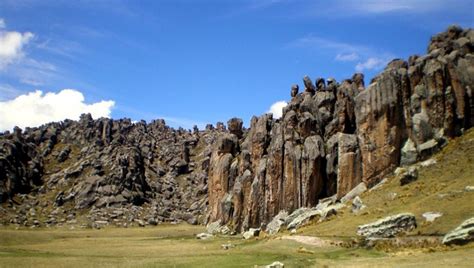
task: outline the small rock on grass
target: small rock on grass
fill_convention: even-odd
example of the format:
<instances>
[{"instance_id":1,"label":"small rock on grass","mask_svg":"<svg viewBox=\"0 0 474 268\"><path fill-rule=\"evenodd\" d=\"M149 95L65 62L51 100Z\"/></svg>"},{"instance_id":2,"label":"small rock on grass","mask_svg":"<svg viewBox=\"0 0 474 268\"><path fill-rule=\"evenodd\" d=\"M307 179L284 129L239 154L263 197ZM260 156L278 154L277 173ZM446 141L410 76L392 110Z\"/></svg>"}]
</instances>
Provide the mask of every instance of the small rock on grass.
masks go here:
<instances>
[{"instance_id":1,"label":"small rock on grass","mask_svg":"<svg viewBox=\"0 0 474 268\"><path fill-rule=\"evenodd\" d=\"M228 244L222 244L221 247L222 249L227 250L231 248L233 248L236 246L230 243L226 243Z\"/></svg>"},{"instance_id":2,"label":"small rock on grass","mask_svg":"<svg viewBox=\"0 0 474 268\"><path fill-rule=\"evenodd\" d=\"M474 191L474 186L466 186L465 189L466 192L470 192Z\"/></svg>"},{"instance_id":3,"label":"small rock on grass","mask_svg":"<svg viewBox=\"0 0 474 268\"><path fill-rule=\"evenodd\" d=\"M265 268L284 268L284 264L278 261L276 261L271 264L265 266Z\"/></svg>"},{"instance_id":4,"label":"small rock on grass","mask_svg":"<svg viewBox=\"0 0 474 268\"><path fill-rule=\"evenodd\" d=\"M248 239L258 236L259 236L260 232L260 228L250 228L250 229L242 234L243 238L247 240Z\"/></svg>"},{"instance_id":5,"label":"small rock on grass","mask_svg":"<svg viewBox=\"0 0 474 268\"><path fill-rule=\"evenodd\" d=\"M196 237L197 239L204 240L208 239L213 237L213 235L208 233L199 233L201 234L197 234Z\"/></svg>"},{"instance_id":6,"label":"small rock on grass","mask_svg":"<svg viewBox=\"0 0 474 268\"><path fill-rule=\"evenodd\" d=\"M443 214L439 212L426 212L421 215L426 219L427 222L432 222L437 219L437 218L442 216Z\"/></svg>"}]
</instances>

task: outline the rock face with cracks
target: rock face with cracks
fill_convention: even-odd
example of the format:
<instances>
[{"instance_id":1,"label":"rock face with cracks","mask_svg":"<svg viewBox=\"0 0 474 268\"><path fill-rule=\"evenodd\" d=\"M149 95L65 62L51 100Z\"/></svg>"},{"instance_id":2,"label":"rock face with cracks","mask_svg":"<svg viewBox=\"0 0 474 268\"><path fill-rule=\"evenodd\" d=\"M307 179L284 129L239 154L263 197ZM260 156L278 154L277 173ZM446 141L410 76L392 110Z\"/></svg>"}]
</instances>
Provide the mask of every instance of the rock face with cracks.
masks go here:
<instances>
[{"instance_id":1,"label":"rock face with cracks","mask_svg":"<svg viewBox=\"0 0 474 268\"><path fill-rule=\"evenodd\" d=\"M219 179L211 180L208 188L222 193L209 198L210 221L220 220L238 231L268 224L280 211L285 210L290 214L299 208L315 206L320 199L335 195L338 200L362 183L370 189L398 166L422 160L438 150L449 138L462 134L463 130L471 127L473 122L474 104L473 94L474 80L473 30L451 26L446 31L433 37L429 45L428 54L422 56L414 55L407 60L394 60L365 88L362 74L357 74L352 78L339 83L329 78L327 87L322 79L315 79L316 86L308 76L303 78L304 92L298 93L296 85L292 87L291 100L284 109L282 117L276 120L269 114L252 118L248 135L235 141L236 151L224 155L213 153L212 160L227 168L219 174L211 174ZM216 145L213 151L219 151Z\"/></svg>"}]
</instances>

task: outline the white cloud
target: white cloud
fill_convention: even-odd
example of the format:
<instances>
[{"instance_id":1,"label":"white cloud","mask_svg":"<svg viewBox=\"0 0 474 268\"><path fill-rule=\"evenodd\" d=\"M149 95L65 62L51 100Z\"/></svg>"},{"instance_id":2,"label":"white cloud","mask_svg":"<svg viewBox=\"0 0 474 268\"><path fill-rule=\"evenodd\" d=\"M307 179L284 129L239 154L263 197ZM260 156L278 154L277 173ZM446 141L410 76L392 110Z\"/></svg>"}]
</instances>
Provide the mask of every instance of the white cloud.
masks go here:
<instances>
[{"instance_id":1,"label":"white cloud","mask_svg":"<svg viewBox=\"0 0 474 268\"><path fill-rule=\"evenodd\" d=\"M6 28L6 25L4 19L0 18L0 29Z\"/></svg>"},{"instance_id":2,"label":"white cloud","mask_svg":"<svg viewBox=\"0 0 474 268\"><path fill-rule=\"evenodd\" d=\"M350 52L352 53L338 53L335 58L336 61L340 61L345 62L350 61L354 61L359 59L359 55L355 52Z\"/></svg>"},{"instance_id":3,"label":"white cloud","mask_svg":"<svg viewBox=\"0 0 474 268\"><path fill-rule=\"evenodd\" d=\"M57 93L51 92L44 94L39 90L19 96L12 100L6 101L0 101L0 131L11 130L14 126L18 126L22 128L39 126L46 123L54 121L60 121L66 119L72 119L77 120L82 113L91 113L93 118L106 117L110 117L112 109L116 102L109 100L88 104L84 102L84 95L79 91L72 89L64 89Z\"/></svg>"},{"instance_id":4,"label":"white cloud","mask_svg":"<svg viewBox=\"0 0 474 268\"><path fill-rule=\"evenodd\" d=\"M23 57L25 52L23 50L25 45L32 39L34 35L29 32L22 33L13 31L0 31L0 70L5 68L6 66Z\"/></svg>"},{"instance_id":5,"label":"white cloud","mask_svg":"<svg viewBox=\"0 0 474 268\"><path fill-rule=\"evenodd\" d=\"M298 39L297 39L289 44L289 47L301 47L310 48L327 49L336 50L344 52L351 52L359 50L365 50L365 48L359 46L355 46L347 43L336 41L325 38L320 37L310 34L306 36Z\"/></svg>"},{"instance_id":6,"label":"white cloud","mask_svg":"<svg viewBox=\"0 0 474 268\"><path fill-rule=\"evenodd\" d=\"M313 49L319 51L326 51L323 53L334 53L334 60L341 62L351 62L358 61L355 67L356 72L361 72L365 70L381 70L389 61L395 57L392 53L366 46L341 42L328 39L316 36L310 34L305 37L297 39L289 44L288 47L298 48Z\"/></svg>"},{"instance_id":7,"label":"white cloud","mask_svg":"<svg viewBox=\"0 0 474 268\"><path fill-rule=\"evenodd\" d=\"M379 70L385 67L385 66L389 61L389 59L386 59L374 57L371 57L366 60L367 61L361 62L360 62L355 66L356 71L361 72L365 70Z\"/></svg>"},{"instance_id":8,"label":"white cloud","mask_svg":"<svg viewBox=\"0 0 474 268\"><path fill-rule=\"evenodd\" d=\"M268 111L270 113L272 113L274 118L277 119L281 117L283 112L283 108L287 106L287 102L283 101L278 101L274 103L273 103Z\"/></svg>"}]
</instances>

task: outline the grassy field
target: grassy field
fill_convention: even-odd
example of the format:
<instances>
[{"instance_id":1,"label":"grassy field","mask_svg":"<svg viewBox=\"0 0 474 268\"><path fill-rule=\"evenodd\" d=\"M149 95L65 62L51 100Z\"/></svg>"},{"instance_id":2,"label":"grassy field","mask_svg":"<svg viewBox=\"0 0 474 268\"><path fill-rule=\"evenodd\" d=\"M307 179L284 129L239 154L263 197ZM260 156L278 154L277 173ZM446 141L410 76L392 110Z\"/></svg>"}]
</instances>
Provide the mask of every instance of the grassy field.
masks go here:
<instances>
[{"instance_id":1,"label":"grassy field","mask_svg":"<svg viewBox=\"0 0 474 268\"><path fill-rule=\"evenodd\" d=\"M269 264L275 261L283 262L286 267L384 267L407 266L422 267L454 265L458 267L467 267L474 262L474 246L466 246L453 250L428 253L420 250L403 251L389 254L373 250L332 247L320 248L278 238L268 238L257 240L243 240L239 237L217 237L204 241L195 239L194 234L203 231L201 227L185 225L169 225L156 227L120 229L115 227L98 230L36 229L20 229L0 228L0 267L251 267ZM222 249L221 244L232 243L236 247L226 250Z\"/></svg>"},{"instance_id":2,"label":"grassy field","mask_svg":"<svg viewBox=\"0 0 474 268\"><path fill-rule=\"evenodd\" d=\"M318 248L292 241L279 239L243 240L239 236L233 237L217 237L207 240L197 240L194 235L202 231L202 227L183 225L170 225L154 227L121 229L117 228L110 228L99 230L35 229L16 230L8 228L0 229L0 267L7 267L146 267L251 267L269 264L275 261L280 261L289 267L305 267L314 265L323 260L331 261L351 259L355 256L369 258L383 257L385 254L370 250L358 249L348 249L332 247ZM222 249L220 245L230 243L236 247L226 250ZM302 246L307 250L301 251Z\"/></svg>"}]
</instances>

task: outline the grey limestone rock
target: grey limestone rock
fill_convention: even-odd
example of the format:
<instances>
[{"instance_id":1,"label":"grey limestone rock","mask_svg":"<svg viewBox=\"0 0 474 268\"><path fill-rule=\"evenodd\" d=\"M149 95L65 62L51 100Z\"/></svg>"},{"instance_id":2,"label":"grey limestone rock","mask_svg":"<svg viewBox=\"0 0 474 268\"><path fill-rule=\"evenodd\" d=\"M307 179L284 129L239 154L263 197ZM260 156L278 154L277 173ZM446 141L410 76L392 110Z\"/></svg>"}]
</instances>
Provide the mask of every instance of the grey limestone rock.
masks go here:
<instances>
[{"instance_id":1,"label":"grey limestone rock","mask_svg":"<svg viewBox=\"0 0 474 268\"><path fill-rule=\"evenodd\" d=\"M416 220L415 216L410 213L403 213L384 218L372 223L367 224L359 226L357 232L358 235L370 238L382 238L393 237L399 234L411 231L417 227Z\"/></svg>"}]
</instances>

